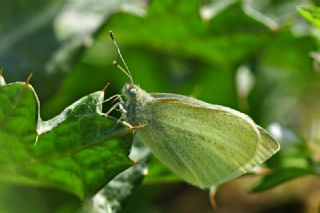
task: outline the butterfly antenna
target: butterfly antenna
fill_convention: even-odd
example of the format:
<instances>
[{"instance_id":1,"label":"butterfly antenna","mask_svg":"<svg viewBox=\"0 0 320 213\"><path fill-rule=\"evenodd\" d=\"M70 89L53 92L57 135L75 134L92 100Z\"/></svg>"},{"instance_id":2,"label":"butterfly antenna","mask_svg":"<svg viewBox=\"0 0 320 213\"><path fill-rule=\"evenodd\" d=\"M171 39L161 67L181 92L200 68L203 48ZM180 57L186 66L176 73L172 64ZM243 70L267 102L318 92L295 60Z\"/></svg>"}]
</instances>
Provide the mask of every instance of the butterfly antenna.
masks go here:
<instances>
[{"instance_id":1,"label":"butterfly antenna","mask_svg":"<svg viewBox=\"0 0 320 213\"><path fill-rule=\"evenodd\" d=\"M134 84L132 76L128 67L123 57L122 56L120 49L118 46L113 33L112 31L109 31L109 35L113 42L117 50L122 62L124 65L126 69L123 68L115 61L112 63L128 76L132 84L133 82Z\"/></svg>"},{"instance_id":2,"label":"butterfly antenna","mask_svg":"<svg viewBox=\"0 0 320 213\"><path fill-rule=\"evenodd\" d=\"M118 64L118 62L114 60L113 63L113 65L122 71L131 81L132 84L133 82L132 78L130 74L130 73L127 72L122 66Z\"/></svg>"}]
</instances>

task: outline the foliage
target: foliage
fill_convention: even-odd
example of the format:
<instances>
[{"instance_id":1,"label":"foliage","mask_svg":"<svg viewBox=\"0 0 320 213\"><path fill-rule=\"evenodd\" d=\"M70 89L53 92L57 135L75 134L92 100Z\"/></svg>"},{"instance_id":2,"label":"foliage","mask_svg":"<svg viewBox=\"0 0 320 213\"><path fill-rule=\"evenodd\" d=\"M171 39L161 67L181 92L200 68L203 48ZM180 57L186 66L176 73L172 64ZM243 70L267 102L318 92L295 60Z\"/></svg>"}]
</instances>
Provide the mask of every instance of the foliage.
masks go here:
<instances>
[{"instance_id":1,"label":"foliage","mask_svg":"<svg viewBox=\"0 0 320 213\"><path fill-rule=\"evenodd\" d=\"M309 175L319 176L320 130L320 95L319 36L320 11L316 1L260 1L238 0L201 2L196 0L184 1L109 1L95 0L95 4L84 1L54 1L50 3L27 1L20 3L16 1L0 2L0 64L4 69L4 75L7 82L21 81L30 72L35 73L32 82L37 95L29 83L19 82L6 84L0 76L0 209L6 212L24 211L29 212L37 208L39 212L71 212L77 209L82 212L147 212L151 209L165 211L165 207L151 205L166 189L149 193L148 187L178 183L180 179L149 154L148 149L135 141L130 156L136 163L132 163L128 156L131 148L132 134L112 119L105 117L103 113L113 105L108 101L102 110L104 91L99 90L108 82L112 82L106 92L106 97L119 93L127 78L112 66L112 61L118 57L116 51L107 35L108 30L113 30L135 81L148 92L168 92L194 96L208 102L228 106L247 113L260 125L268 129L281 143L282 150L267 162L266 166L273 172L250 186L255 193L281 187L290 180ZM30 195L31 202L21 201L21 209L11 203L20 201L23 195ZM139 196L146 199L139 203ZM39 207L33 203L43 203ZM315 25L309 24L304 18Z\"/></svg>"}]
</instances>

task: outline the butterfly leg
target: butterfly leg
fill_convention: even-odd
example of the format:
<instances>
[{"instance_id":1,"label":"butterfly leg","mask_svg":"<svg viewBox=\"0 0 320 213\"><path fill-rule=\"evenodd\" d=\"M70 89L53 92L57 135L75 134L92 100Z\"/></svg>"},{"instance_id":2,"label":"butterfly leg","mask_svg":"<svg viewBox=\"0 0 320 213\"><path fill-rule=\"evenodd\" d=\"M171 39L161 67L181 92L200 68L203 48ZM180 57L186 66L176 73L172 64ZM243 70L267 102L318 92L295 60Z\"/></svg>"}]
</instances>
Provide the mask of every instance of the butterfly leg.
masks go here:
<instances>
[{"instance_id":1,"label":"butterfly leg","mask_svg":"<svg viewBox=\"0 0 320 213\"><path fill-rule=\"evenodd\" d=\"M113 100L113 102L114 102L121 99L122 101L121 95L119 94L115 94L117 95L114 95L106 99L101 102L97 103L100 104L102 104L111 100Z\"/></svg>"},{"instance_id":2,"label":"butterfly leg","mask_svg":"<svg viewBox=\"0 0 320 213\"><path fill-rule=\"evenodd\" d=\"M216 186L212 186L210 189L209 195L211 207L214 209L218 208L217 207L216 194L217 188Z\"/></svg>"},{"instance_id":3,"label":"butterfly leg","mask_svg":"<svg viewBox=\"0 0 320 213\"><path fill-rule=\"evenodd\" d=\"M108 117L111 112L117 108L120 103L118 103L114 104L106 113L103 114Z\"/></svg>"},{"instance_id":4,"label":"butterfly leg","mask_svg":"<svg viewBox=\"0 0 320 213\"><path fill-rule=\"evenodd\" d=\"M261 176L270 175L272 173L272 169L271 168L267 168L259 166L255 167L252 171L252 174L257 176Z\"/></svg>"},{"instance_id":5,"label":"butterfly leg","mask_svg":"<svg viewBox=\"0 0 320 213\"><path fill-rule=\"evenodd\" d=\"M121 121L121 123L125 126L131 131L134 133L137 129L143 128L147 125L146 124L138 125L134 126L125 121Z\"/></svg>"},{"instance_id":6,"label":"butterfly leg","mask_svg":"<svg viewBox=\"0 0 320 213\"><path fill-rule=\"evenodd\" d=\"M113 117L110 117L115 120L116 120L116 123L114 127L115 127L120 123L124 124L127 128L128 126L130 130L132 126L128 123L124 121L124 119L126 116L127 112L125 108L125 104L122 98L121 99L121 95L114 95L102 102L106 102L109 101L113 99L113 101L119 101L113 105L104 115L105 116L108 118L110 118L109 114L113 111L117 109L117 107L119 107L119 111L122 113L121 117L117 119Z\"/></svg>"},{"instance_id":7,"label":"butterfly leg","mask_svg":"<svg viewBox=\"0 0 320 213\"><path fill-rule=\"evenodd\" d=\"M117 101L119 102L115 103L106 113L103 114L107 117L109 117L109 114L119 106L120 110L122 113L122 114L124 113L122 109L123 108L122 106L124 103L122 99L120 94L115 94L117 95L114 95L103 101L102 103L109 102L107 101L113 100L113 102ZM118 120L122 119L122 115L121 118ZM119 123L118 121L117 123Z\"/></svg>"}]
</instances>

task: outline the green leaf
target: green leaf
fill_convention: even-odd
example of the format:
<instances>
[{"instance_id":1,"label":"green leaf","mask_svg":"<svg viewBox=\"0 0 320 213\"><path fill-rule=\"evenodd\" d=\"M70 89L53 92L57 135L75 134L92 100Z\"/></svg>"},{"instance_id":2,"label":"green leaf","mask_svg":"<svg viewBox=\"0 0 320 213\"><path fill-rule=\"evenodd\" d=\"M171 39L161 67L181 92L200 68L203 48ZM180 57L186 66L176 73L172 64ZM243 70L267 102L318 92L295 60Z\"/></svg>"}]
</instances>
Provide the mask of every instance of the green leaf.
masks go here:
<instances>
[{"instance_id":1,"label":"green leaf","mask_svg":"<svg viewBox=\"0 0 320 213\"><path fill-rule=\"evenodd\" d=\"M300 14L306 19L312 23L319 28L320 28L320 8L318 7L298 7L297 9Z\"/></svg>"},{"instance_id":2,"label":"green leaf","mask_svg":"<svg viewBox=\"0 0 320 213\"><path fill-rule=\"evenodd\" d=\"M81 208L82 212L98 213L101 212L123 212L127 207L130 198L134 195L135 191L139 188L146 175L149 174L148 170L150 157L151 155L150 150L145 145L138 141L135 141L132 147L130 154L130 158L136 162L135 165L126 170L118 175L113 179L101 190L93 197L89 199L87 199L82 209Z\"/></svg>"},{"instance_id":3,"label":"green leaf","mask_svg":"<svg viewBox=\"0 0 320 213\"><path fill-rule=\"evenodd\" d=\"M106 118L101 111L104 93L103 91L96 92L82 98L67 108L59 115L48 121L41 121L39 117L39 105L36 94L30 85L25 83L14 83L0 86L0 181L13 183L56 188L64 190L75 195L82 199L94 193L118 174L133 164L128 157L132 137L127 130L116 126L115 121ZM39 133L37 144L34 144Z\"/></svg>"},{"instance_id":4,"label":"green leaf","mask_svg":"<svg viewBox=\"0 0 320 213\"><path fill-rule=\"evenodd\" d=\"M189 2L192 6L186 6L183 1L169 1L165 4L155 1L151 3L147 16L142 18L128 14L122 13L115 14L106 24L105 28L109 29L113 29L122 45L129 44L144 44L156 49L174 54L178 52L184 56L196 58L220 65L227 66L231 63L236 63L261 47L262 43L268 40L271 32L269 28L263 24L253 19L244 13L240 2L236 2L230 5L213 17L205 22L200 15L200 8L199 1L194 0ZM176 9L178 13L165 13L172 8ZM134 32L125 29L135 28ZM228 53L228 57L221 53Z\"/></svg>"}]
</instances>

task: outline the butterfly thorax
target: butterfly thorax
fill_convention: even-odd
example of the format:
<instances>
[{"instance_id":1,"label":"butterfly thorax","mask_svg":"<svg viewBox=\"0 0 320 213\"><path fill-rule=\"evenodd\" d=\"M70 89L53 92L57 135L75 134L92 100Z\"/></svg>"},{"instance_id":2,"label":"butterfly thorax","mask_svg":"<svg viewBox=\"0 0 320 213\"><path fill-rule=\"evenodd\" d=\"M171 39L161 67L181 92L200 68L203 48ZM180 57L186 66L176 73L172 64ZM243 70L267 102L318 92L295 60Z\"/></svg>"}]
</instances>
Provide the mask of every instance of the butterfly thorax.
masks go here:
<instances>
[{"instance_id":1,"label":"butterfly thorax","mask_svg":"<svg viewBox=\"0 0 320 213\"><path fill-rule=\"evenodd\" d=\"M153 99L153 97L143 90L138 86L134 84L126 84L123 88L122 93L126 96L127 100L127 101L125 105L126 114L125 119L127 121L132 125L140 125L141 119L143 116L143 112L145 104Z\"/></svg>"}]
</instances>

